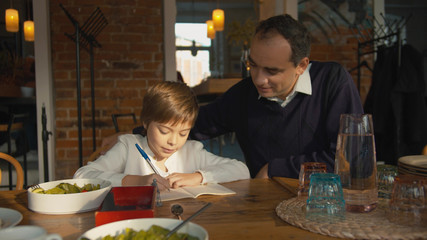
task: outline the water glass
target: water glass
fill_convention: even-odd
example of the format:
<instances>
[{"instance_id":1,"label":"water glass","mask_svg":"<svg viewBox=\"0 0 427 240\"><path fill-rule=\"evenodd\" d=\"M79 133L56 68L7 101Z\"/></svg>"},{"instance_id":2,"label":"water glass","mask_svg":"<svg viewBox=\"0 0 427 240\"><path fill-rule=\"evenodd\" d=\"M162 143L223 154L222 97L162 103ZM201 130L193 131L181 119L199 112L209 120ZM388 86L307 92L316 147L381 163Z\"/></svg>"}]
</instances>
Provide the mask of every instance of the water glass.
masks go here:
<instances>
[{"instance_id":1,"label":"water glass","mask_svg":"<svg viewBox=\"0 0 427 240\"><path fill-rule=\"evenodd\" d=\"M301 198L305 198L308 196L308 192L310 181L310 176L314 173L326 173L326 165L325 163L317 162L307 162L302 164L301 165L299 176L298 197Z\"/></svg>"},{"instance_id":2,"label":"water glass","mask_svg":"<svg viewBox=\"0 0 427 240\"><path fill-rule=\"evenodd\" d=\"M386 212L387 217L390 222L392 222L403 225L416 226L427 226L427 178L411 175L398 175L393 184L393 188L388 210Z\"/></svg>"},{"instance_id":3,"label":"water glass","mask_svg":"<svg viewBox=\"0 0 427 240\"><path fill-rule=\"evenodd\" d=\"M309 219L315 219L319 217L326 216L330 219L335 217L342 218L345 216L345 202L343 194L343 191L339 175L331 173L315 173L311 175L311 176L306 207L306 217Z\"/></svg>"},{"instance_id":4,"label":"water glass","mask_svg":"<svg viewBox=\"0 0 427 240\"><path fill-rule=\"evenodd\" d=\"M378 188L378 196L379 198L390 199L393 187L393 185L395 178L398 174L398 171L397 166L385 164L383 165L377 165Z\"/></svg>"},{"instance_id":5,"label":"water glass","mask_svg":"<svg viewBox=\"0 0 427 240\"><path fill-rule=\"evenodd\" d=\"M337 142L337 146L335 160L335 173L340 176L344 194L344 198L346 203L346 210L350 212L370 212L376 208L378 200L376 158L374 135L372 116L369 114L342 114L340 117L340 124Z\"/></svg>"}]
</instances>

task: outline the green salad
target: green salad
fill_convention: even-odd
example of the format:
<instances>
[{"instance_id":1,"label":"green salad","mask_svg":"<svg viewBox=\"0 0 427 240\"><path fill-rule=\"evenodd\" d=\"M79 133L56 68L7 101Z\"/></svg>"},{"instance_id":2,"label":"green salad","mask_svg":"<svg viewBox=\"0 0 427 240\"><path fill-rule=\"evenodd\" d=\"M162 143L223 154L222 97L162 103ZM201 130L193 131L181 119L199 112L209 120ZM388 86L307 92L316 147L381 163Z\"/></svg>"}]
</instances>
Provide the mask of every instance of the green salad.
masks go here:
<instances>
[{"instance_id":1,"label":"green salad","mask_svg":"<svg viewBox=\"0 0 427 240\"><path fill-rule=\"evenodd\" d=\"M146 231L142 230L138 231L128 228L125 229L124 233L114 236L108 235L102 238L102 240L163 240L169 232L170 230L164 228L157 225L153 225ZM167 239L171 240L198 240L198 238L185 233L173 233L170 238Z\"/></svg>"},{"instance_id":2,"label":"green salad","mask_svg":"<svg viewBox=\"0 0 427 240\"><path fill-rule=\"evenodd\" d=\"M92 191L100 189L100 184L95 185L93 184L86 184L82 187L80 187L76 184L65 183L61 183L56 186L56 187L46 190L42 188L36 188L32 190L33 193L48 194L65 194L78 193Z\"/></svg>"}]
</instances>

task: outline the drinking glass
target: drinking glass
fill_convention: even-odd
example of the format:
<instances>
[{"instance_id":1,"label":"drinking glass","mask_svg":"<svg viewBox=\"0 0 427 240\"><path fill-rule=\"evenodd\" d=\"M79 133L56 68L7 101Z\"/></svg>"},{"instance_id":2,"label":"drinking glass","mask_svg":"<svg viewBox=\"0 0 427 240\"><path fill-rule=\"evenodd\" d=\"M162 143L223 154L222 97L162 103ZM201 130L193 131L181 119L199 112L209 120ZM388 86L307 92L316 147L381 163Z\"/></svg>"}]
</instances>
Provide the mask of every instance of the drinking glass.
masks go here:
<instances>
[{"instance_id":1,"label":"drinking glass","mask_svg":"<svg viewBox=\"0 0 427 240\"><path fill-rule=\"evenodd\" d=\"M343 189L346 206L346 210L350 212L369 212L375 209L377 205L378 197L376 167L376 157L374 135L372 116L369 114L342 114L340 117L340 124L337 142L337 146L335 160L335 173L340 176Z\"/></svg>"},{"instance_id":2,"label":"drinking glass","mask_svg":"<svg viewBox=\"0 0 427 240\"><path fill-rule=\"evenodd\" d=\"M394 180L398 173L397 166L386 164L382 164L384 165L377 165L378 188L378 196L379 198L390 199L392 191L393 185Z\"/></svg>"},{"instance_id":3,"label":"drinking glass","mask_svg":"<svg viewBox=\"0 0 427 240\"><path fill-rule=\"evenodd\" d=\"M306 217L309 219L315 219L323 216L327 216L329 220L334 217L343 218L345 215L345 202L341 183L340 178L337 174L329 173L313 173L311 177L306 206Z\"/></svg>"},{"instance_id":4,"label":"drinking glass","mask_svg":"<svg viewBox=\"0 0 427 240\"><path fill-rule=\"evenodd\" d=\"M298 197L301 198L305 198L308 196L308 192L310 181L310 176L314 173L326 173L326 164L321 162L308 162L301 164L301 166L299 176Z\"/></svg>"},{"instance_id":5,"label":"drinking glass","mask_svg":"<svg viewBox=\"0 0 427 240\"><path fill-rule=\"evenodd\" d=\"M398 175L393 184L393 188L388 210L385 212L389 221L402 225L417 226L427 226L427 178L411 175Z\"/></svg>"}]
</instances>

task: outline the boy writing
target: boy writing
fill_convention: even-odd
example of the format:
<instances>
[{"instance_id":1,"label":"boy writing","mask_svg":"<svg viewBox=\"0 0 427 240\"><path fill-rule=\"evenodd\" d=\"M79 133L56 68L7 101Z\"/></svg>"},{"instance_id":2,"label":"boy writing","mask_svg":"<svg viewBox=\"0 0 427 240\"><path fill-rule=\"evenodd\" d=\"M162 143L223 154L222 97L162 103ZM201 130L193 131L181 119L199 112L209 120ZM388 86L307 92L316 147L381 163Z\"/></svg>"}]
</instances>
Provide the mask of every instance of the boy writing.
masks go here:
<instances>
[{"instance_id":1,"label":"boy writing","mask_svg":"<svg viewBox=\"0 0 427 240\"><path fill-rule=\"evenodd\" d=\"M76 171L74 178L96 178L108 180L115 186L150 185L155 178L161 191L170 187L175 188L213 182L226 182L249 178L249 171L245 164L237 160L217 156L205 150L202 143L187 139L191 129L194 125L198 112L198 106L196 98L192 91L186 84L177 82L160 82L149 89L144 97L141 115L141 121L145 129L142 134L127 134L120 136L118 142L106 153L93 162L89 163ZM150 166L137 149L135 144L139 145L148 155L159 174L155 174Z\"/></svg>"}]
</instances>

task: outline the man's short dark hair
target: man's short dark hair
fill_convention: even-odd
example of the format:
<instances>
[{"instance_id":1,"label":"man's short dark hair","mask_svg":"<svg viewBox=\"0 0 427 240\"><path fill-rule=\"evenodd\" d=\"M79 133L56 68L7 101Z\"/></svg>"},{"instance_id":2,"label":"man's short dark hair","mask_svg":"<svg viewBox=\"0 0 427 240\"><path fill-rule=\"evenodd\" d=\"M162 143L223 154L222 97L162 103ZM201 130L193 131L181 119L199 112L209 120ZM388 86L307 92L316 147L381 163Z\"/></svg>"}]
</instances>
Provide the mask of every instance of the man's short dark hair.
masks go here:
<instances>
[{"instance_id":1,"label":"man's short dark hair","mask_svg":"<svg viewBox=\"0 0 427 240\"><path fill-rule=\"evenodd\" d=\"M301 60L305 57L309 57L310 51L310 46L311 42L309 33L305 26L287 14L282 15L274 16L260 22L256 28L255 35L260 38L268 38L272 32L277 32L285 38L289 43L291 47L292 52L290 61L291 61L297 66Z\"/></svg>"}]
</instances>

